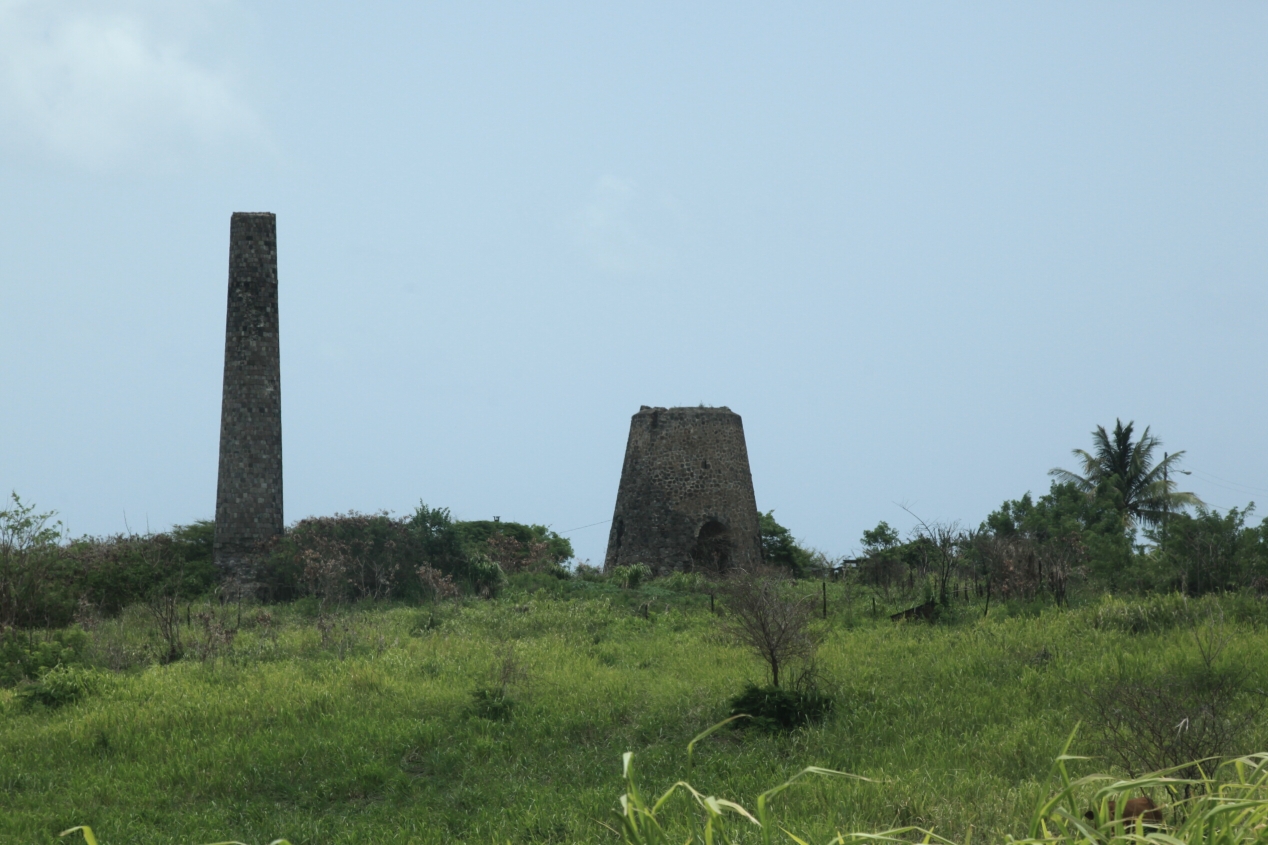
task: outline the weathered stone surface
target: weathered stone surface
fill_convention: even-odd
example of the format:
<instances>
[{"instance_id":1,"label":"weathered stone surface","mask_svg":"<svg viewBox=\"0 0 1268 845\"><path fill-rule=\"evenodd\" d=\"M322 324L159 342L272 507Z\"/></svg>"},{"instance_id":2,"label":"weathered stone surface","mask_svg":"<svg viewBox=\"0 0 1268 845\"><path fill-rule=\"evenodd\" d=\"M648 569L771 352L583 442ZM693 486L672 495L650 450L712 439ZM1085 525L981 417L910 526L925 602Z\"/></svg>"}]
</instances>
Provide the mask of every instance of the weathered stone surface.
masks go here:
<instances>
[{"instance_id":1,"label":"weathered stone surface","mask_svg":"<svg viewBox=\"0 0 1268 845\"><path fill-rule=\"evenodd\" d=\"M642 562L658 573L674 570L720 571L754 566L761 562L760 528L741 418L727 408L655 408L644 406L632 418L630 432L605 561L605 569Z\"/></svg>"},{"instance_id":2,"label":"weathered stone surface","mask_svg":"<svg viewBox=\"0 0 1268 845\"><path fill-rule=\"evenodd\" d=\"M231 218L227 315L220 447L213 560L242 579L250 580L251 554L260 542L283 532L282 450L276 221L273 213L234 213Z\"/></svg>"}]
</instances>

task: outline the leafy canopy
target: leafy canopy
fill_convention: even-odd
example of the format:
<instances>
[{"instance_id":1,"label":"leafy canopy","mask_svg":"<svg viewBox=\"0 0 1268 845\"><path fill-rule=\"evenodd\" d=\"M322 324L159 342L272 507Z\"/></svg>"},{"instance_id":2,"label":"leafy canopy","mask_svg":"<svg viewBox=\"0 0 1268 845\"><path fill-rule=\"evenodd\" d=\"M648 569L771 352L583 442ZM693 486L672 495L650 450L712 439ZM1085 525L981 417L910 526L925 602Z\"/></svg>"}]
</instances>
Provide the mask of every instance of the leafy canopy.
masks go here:
<instances>
[{"instance_id":1,"label":"leafy canopy","mask_svg":"<svg viewBox=\"0 0 1268 845\"><path fill-rule=\"evenodd\" d=\"M766 565L785 568L795 575L800 576L807 574L814 564L814 553L798 544L791 531L777 522L772 510L764 513L759 513L759 528L763 559Z\"/></svg>"}]
</instances>

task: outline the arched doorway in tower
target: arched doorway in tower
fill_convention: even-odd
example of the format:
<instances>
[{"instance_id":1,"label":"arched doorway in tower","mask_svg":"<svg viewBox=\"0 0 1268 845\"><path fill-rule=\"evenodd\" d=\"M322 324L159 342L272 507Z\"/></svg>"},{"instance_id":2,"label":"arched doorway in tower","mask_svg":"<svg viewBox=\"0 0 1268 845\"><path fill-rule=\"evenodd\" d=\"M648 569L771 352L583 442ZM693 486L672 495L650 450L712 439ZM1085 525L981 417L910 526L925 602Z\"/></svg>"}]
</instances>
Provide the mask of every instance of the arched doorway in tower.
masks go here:
<instances>
[{"instance_id":1,"label":"arched doorway in tower","mask_svg":"<svg viewBox=\"0 0 1268 845\"><path fill-rule=\"evenodd\" d=\"M726 572L731 567L732 545L729 528L718 520L708 520L701 526L691 553L692 568L697 571L716 573Z\"/></svg>"}]
</instances>

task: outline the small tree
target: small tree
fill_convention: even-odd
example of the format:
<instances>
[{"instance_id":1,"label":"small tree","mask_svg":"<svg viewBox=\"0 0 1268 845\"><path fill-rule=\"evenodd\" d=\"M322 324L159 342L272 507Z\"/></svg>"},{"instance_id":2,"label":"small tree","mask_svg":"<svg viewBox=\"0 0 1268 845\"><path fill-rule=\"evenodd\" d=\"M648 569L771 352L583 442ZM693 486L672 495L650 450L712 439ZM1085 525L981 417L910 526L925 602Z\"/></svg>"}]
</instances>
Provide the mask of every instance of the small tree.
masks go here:
<instances>
[{"instance_id":1,"label":"small tree","mask_svg":"<svg viewBox=\"0 0 1268 845\"><path fill-rule=\"evenodd\" d=\"M1087 548L1077 531L1065 535L1051 538L1039 547L1038 553L1047 587L1057 605L1068 604L1067 587L1070 579L1087 558Z\"/></svg>"},{"instance_id":2,"label":"small tree","mask_svg":"<svg viewBox=\"0 0 1268 845\"><path fill-rule=\"evenodd\" d=\"M155 623L158 632L165 645L165 651L160 657L160 663L170 663L180 659L184 650L181 634L180 605L185 586L183 561L174 553L172 539L165 534L130 538L137 553L148 569L158 574L157 580L147 592L145 606Z\"/></svg>"},{"instance_id":3,"label":"small tree","mask_svg":"<svg viewBox=\"0 0 1268 845\"><path fill-rule=\"evenodd\" d=\"M11 496L11 507L0 511L0 632L7 627L31 626L40 621L35 610L41 595L52 579L52 568L61 533L61 522L50 523L54 513L37 513L33 505L24 505L15 491Z\"/></svg>"},{"instance_id":4,"label":"small tree","mask_svg":"<svg viewBox=\"0 0 1268 845\"><path fill-rule=\"evenodd\" d=\"M859 565L860 573L863 579L874 587L880 587L887 602L890 598L891 587L903 577L903 568L899 533L882 520L874 529L865 530L862 535L863 557Z\"/></svg>"},{"instance_id":5,"label":"small tree","mask_svg":"<svg viewBox=\"0 0 1268 845\"><path fill-rule=\"evenodd\" d=\"M967 539L957 523L929 523L915 515L909 508L903 508L919 523L914 531L912 547L921 556L924 570L933 574L936 584L939 603L945 606L949 604L949 582L960 563L960 553Z\"/></svg>"},{"instance_id":6,"label":"small tree","mask_svg":"<svg viewBox=\"0 0 1268 845\"><path fill-rule=\"evenodd\" d=\"M1158 530L1148 536L1158 544L1156 554L1167 573L1171 575L1172 585L1190 596L1239 588L1253 579L1248 576L1253 569L1248 553L1255 537L1246 530L1246 517L1254 511L1252 503L1243 510L1232 508L1225 515L1199 506L1196 515L1184 513L1174 515Z\"/></svg>"},{"instance_id":7,"label":"small tree","mask_svg":"<svg viewBox=\"0 0 1268 845\"><path fill-rule=\"evenodd\" d=\"M724 589L729 613L724 624L733 639L748 648L765 662L771 673L772 686L778 687L785 669L793 662L811 660L819 644L819 634L812 627L814 612L814 597L800 597L789 595L776 578L759 574L740 572L730 578Z\"/></svg>"},{"instance_id":8,"label":"small tree","mask_svg":"<svg viewBox=\"0 0 1268 845\"><path fill-rule=\"evenodd\" d=\"M795 576L804 576L813 565L813 552L801 546L792 535L791 531L776 521L772 510L759 515L759 529L763 561L768 566L785 568Z\"/></svg>"}]
</instances>

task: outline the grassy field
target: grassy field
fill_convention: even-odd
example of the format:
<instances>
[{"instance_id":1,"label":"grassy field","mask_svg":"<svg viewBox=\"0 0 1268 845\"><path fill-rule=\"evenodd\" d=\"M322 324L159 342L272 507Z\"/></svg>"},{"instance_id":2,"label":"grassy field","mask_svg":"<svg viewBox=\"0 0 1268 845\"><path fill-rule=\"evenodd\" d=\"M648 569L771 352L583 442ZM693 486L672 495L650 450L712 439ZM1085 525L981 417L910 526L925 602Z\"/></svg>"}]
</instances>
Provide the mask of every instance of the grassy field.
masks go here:
<instances>
[{"instance_id":1,"label":"grassy field","mask_svg":"<svg viewBox=\"0 0 1268 845\"><path fill-rule=\"evenodd\" d=\"M705 595L676 593L654 585L631 592L604 584L527 580L498 599L428 607L350 608L319 624L314 605L214 609L227 625L241 627L228 645L191 610L185 660L158 667L152 626L138 607L96 625L89 654L98 686L86 700L57 709L23 707L14 690L0 690L0 843L48 842L69 825L91 824L104 845L288 838L292 843L615 842L622 753L633 750L643 788L658 792L686 774L686 745L694 735L727 716L727 699L764 672L757 660L727 641ZM1131 602L1097 599L1073 610L994 608L985 620L975 604L940 625L893 624L860 598L850 607L834 585L818 667L838 705L826 723L780 737L723 729L698 746L691 780L700 790L750 804L757 794L811 764L867 776L875 782L807 778L774 800L780 824L814 842L841 832L916 824L958 841L1022 835L1061 745L1086 709L1086 691L1120 675L1163 678L1187 671L1199 660L1198 633L1214 619L1229 642L1220 659L1268 675L1268 607L1248 596L1190 604L1172 596ZM1268 748L1268 733L1261 724L1241 753ZM1093 742L1077 738L1071 752L1097 756ZM1097 760L1078 764L1083 773L1110 768Z\"/></svg>"}]
</instances>

